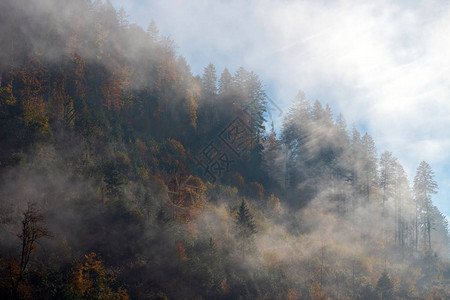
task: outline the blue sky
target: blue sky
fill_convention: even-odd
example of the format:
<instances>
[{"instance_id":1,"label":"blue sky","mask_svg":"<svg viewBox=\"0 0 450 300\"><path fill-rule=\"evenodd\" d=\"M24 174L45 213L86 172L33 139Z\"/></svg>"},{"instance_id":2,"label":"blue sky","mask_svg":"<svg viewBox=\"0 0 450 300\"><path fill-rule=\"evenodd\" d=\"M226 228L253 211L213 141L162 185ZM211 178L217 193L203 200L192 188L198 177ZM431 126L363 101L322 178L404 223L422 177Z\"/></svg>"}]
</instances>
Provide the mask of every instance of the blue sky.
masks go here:
<instances>
[{"instance_id":1,"label":"blue sky","mask_svg":"<svg viewBox=\"0 0 450 300\"><path fill-rule=\"evenodd\" d=\"M393 152L408 172L411 182L419 162L426 160L434 169L440 192L434 197L434 202L445 215L450 216L450 37L450 4L444 1L358 1L354 0L336 1L319 1L219 0L215 1L199 0L184 1L180 0L110 0L116 8L123 7L129 16L130 23L136 23L146 29L151 20L155 20L162 34L171 37L179 47L178 53L185 56L194 74L201 74L204 67L210 62L214 62L219 74L227 66L232 73L240 66L256 72L264 83L270 96L286 111L298 91L303 90L309 100L329 103L335 114L343 113L349 125L353 123L374 137L379 154L386 149Z\"/></svg>"}]
</instances>

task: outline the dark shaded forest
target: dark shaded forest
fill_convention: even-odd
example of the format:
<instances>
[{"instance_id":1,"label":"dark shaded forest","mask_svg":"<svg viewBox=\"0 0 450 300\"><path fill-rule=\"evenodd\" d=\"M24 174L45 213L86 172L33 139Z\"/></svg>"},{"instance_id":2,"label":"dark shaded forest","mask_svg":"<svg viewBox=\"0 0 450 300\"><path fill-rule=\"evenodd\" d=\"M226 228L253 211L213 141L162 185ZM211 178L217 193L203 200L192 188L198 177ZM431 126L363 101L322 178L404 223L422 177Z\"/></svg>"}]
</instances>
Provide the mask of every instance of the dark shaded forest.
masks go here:
<instances>
[{"instance_id":1,"label":"dark shaded forest","mask_svg":"<svg viewBox=\"0 0 450 300\"><path fill-rule=\"evenodd\" d=\"M308 101L302 91L295 97L279 131L275 130L268 117L276 105L267 95L257 74L241 67L232 74L227 68L219 74L212 63L205 67L203 74L194 77L184 57L177 55L175 42L162 35L152 20L146 30L128 21L124 10L117 11L109 2L82 0L5 0L0 3L0 294L2 299L450 299L449 233L447 220L434 204L431 197L439 191L432 168L424 160L411 182L394 154L386 150L379 155L371 135L348 127L342 114L335 116L328 105Z\"/></svg>"}]
</instances>

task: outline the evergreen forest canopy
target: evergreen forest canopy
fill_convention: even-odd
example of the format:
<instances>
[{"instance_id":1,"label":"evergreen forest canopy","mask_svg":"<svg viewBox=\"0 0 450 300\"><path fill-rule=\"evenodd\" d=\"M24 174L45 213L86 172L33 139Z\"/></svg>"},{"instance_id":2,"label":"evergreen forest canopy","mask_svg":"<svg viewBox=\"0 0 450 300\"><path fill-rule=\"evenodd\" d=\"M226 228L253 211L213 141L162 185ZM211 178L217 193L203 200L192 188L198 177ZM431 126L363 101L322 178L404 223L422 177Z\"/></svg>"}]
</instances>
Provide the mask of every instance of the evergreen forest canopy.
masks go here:
<instances>
[{"instance_id":1,"label":"evergreen forest canopy","mask_svg":"<svg viewBox=\"0 0 450 300\"><path fill-rule=\"evenodd\" d=\"M432 169L426 162L421 162L411 183L398 160L388 151L378 154L372 137L353 128L349 131L342 114L335 119L329 106L311 102L300 92L285 115L280 135L266 128L270 102L257 75L240 67L233 75L226 69L219 76L213 64L206 66L202 76L194 76L184 58L176 54L174 42L160 34L153 21L146 30L128 22L124 10L116 11L109 2L81 0L4 0L0 4L0 294L6 299L448 299L450 295L449 234L447 221L431 200L438 189Z\"/></svg>"}]
</instances>

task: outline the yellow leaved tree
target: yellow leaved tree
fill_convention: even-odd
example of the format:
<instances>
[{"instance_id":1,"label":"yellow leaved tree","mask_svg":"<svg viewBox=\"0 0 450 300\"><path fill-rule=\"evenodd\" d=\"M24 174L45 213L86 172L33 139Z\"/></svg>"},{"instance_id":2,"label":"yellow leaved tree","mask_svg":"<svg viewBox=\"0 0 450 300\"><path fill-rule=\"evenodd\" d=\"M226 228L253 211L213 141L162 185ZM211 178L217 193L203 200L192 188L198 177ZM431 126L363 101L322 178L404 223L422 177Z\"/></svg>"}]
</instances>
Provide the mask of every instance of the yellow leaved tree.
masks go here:
<instances>
[{"instance_id":1,"label":"yellow leaved tree","mask_svg":"<svg viewBox=\"0 0 450 300\"><path fill-rule=\"evenodd\" d=\"M115 291L114 286L116 280L113 274L103 265L103 260L93 252L85 256L85 260L84 263L79 263L75 268L73 274L73 278L71 286L73 293L83 299L120 299L124 300L129 299L127 292L124 288L119 287Z\"/></svg>"}]
</instances>

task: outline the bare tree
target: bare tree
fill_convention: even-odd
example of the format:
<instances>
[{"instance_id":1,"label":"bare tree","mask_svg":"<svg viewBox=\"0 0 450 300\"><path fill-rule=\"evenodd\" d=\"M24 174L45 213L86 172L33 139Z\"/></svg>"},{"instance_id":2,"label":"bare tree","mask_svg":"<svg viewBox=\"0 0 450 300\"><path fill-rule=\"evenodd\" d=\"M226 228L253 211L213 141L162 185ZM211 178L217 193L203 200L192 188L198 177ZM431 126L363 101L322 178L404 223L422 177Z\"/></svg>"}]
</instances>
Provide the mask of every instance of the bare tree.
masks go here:
<instances>
[{"instance_id":1,"label":"bare tree","mask_svg":"<svg viewBox=\"0 0 450 300\"><path fill-rule=\"evenodd\" d=\"M10 265L9 270L12 292L14 298L18 298L20 284L23 282L27 274L27 270L29 266L31 256L35 250L37 241L44 237L50 237L49 232L43 224L45 222L45 218L40 212L35 203L28 203L26 211L23 213L23 217L21 222L22 226L21 232L17 235L21 242L21 248L20 261L14 260Z\"/></svg>"}]
</instances>

